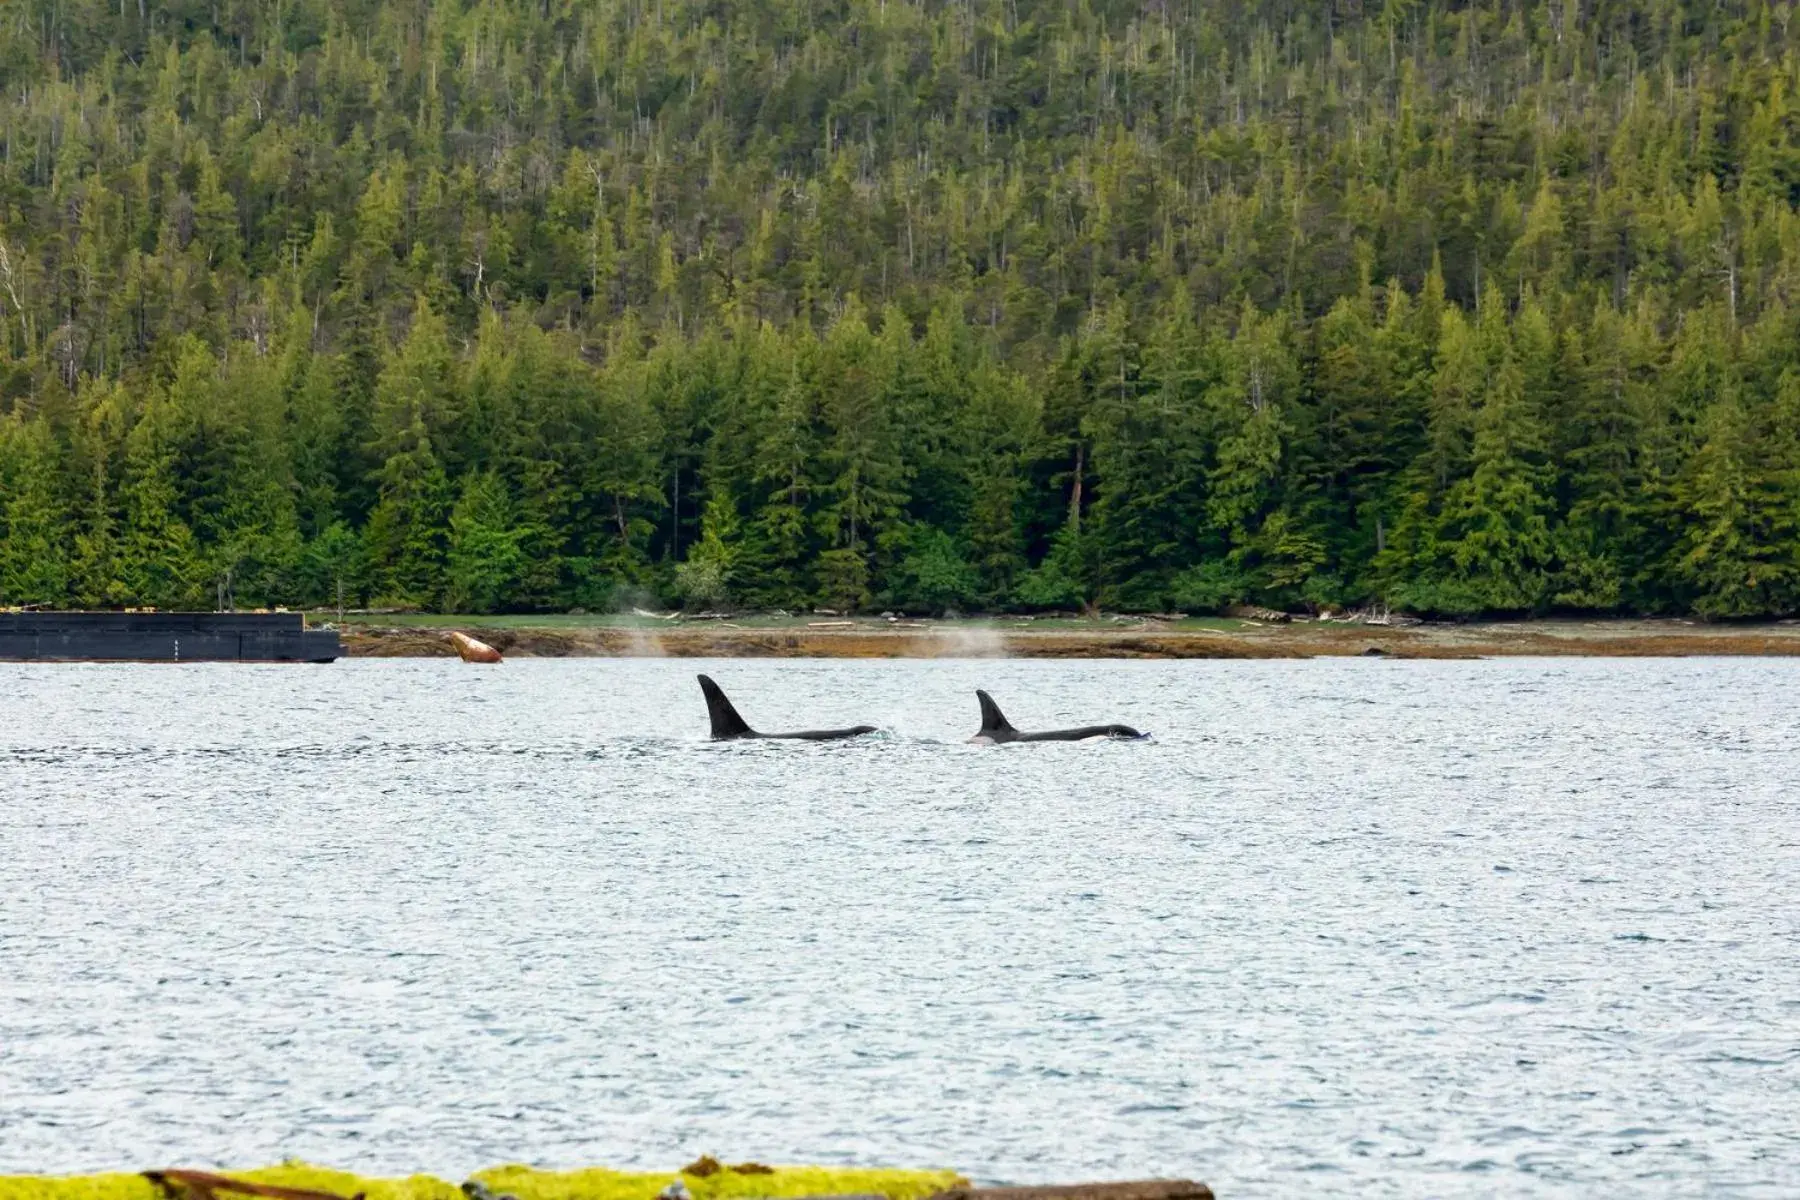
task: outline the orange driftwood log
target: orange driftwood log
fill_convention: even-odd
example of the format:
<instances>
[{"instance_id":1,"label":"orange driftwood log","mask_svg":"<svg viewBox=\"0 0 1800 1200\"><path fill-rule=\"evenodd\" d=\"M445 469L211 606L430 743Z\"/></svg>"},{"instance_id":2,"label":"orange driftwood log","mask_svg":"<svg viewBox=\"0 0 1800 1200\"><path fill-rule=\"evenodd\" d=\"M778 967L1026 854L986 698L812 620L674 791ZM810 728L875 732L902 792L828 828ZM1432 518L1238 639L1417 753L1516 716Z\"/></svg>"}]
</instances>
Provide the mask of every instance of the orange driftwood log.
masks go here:
<instances>
[{"instance_id":1,"label":"orange driftwood log","mask_svg":"<svg viewBox=\"0 0 1800 1200\"><path fill-rule=\"evenodd\" d=\"M501 654L490 645L460 632L451 632L450 638L460 658L465 662L488 663L499 663L503 661Z\"/></svg>"},{"instance_id":2,"label":"orange driftwood log","mask_svg":"<svg viewBox=\"0 0 1800 1200\"><path fill-rule=\"evenodd\" d=\"M1214 1200L1214 1195L1207 1185L1189 1180L1144 1180L1137 1181L1049 1186L976 1188L955 1188L937 1193L929 1200Z\"/></svg>"},{"instance_id":3,"label":"orange driftwood log","mask_svg":"<svg viewBox=\"0 0 1800 1200\"><path fill-rule=\"evenodd\" d=\"M142 1172L146 1178L160 1187L175 1200L222 1200L226 1197L239 1196L261 1197L270 1200L362 1200L364 1193L358 1192L351 1197L317 1190L287 1187L236 1180L220 1174L195 1170L169 1169Z\"/></svg>"}]
</instances>

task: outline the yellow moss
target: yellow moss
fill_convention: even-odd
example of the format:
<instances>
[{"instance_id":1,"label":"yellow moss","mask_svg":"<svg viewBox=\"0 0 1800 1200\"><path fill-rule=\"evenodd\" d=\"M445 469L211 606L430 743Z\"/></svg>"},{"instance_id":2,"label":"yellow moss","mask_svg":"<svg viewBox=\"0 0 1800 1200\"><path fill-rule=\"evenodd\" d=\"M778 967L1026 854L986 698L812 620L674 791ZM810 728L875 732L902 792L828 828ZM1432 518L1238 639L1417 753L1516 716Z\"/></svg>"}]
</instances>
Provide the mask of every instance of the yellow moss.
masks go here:
<instances>
[{"instance_id":1,"label":"yellow moss","mask_svg":"<svg viewBox=\"0 0 1800 1200\"><path fill-rule=\"evenodd\" d=\"M918 1200L967 1181L951 1171L936 1171L780 1166L767 1173L741 1174L729 1168L704 1177L680 1176L696 1200L745 1200L859 1193L884 1195L889 1200ZM508 1192L523 1200L651 1200L677 1176L674 1172L630 1173L597 1168L558 1172L511 1165L479 1171L474 1177L496 1192Z\"/></svg>"},{"instance_id":2,"label":"yellow moss","mask_svg":"<svg viewBox=\"0 0 1800 1200\"><path fill-rule=\"evenodd\" d=\"M245 1171L231 1170L219 1173L250 1181L329 1192L346 1198L363 1191L369 1200L463 1200L458 1186L424 1175L401 1179L369 1178L298 1162ZM167 1193L138 1174L118 1173L68 1177L0 1176L0 1200L167 1200Z\"/></svg>"},{"instance_id":3,"label":"yellow moss","mask_svg":"<svg viewBox=\"0 0 1800 1200\"><path fill-rule=\"evenodd\" d=\"M879 1194L891 1200L921 1200L941 1190L967 1183L955 1172L783 1166L767 1172L740 1173L729 1167L707 1176L681 1176L696 1200L788 1200L795 1197L855 1193ZM599 1168L557 1172L512 1165L483 1170L474 1176L496 1192L510 1192L521 1200L651 1200L676 1176L675 1172L631 1173ZM369 1200L464 1200L458 1185L420 1174L404 1179L371 1178L297 1162L223 1174L249 1181L322 1191L348 1197L363 1191ZM0 1176L0 1200L165 1200L165 1194L139 1174L116 1173L68 1177Z\"/></svg>"},{"instance_id":4,"label":"yellow moss","mask_svg":"<svg viewBox=\"0 0 1800 1200\"><path fill-rule=\"evenodd\" d=\"M261 1183L331 1192L346 1197L364 1191L368 1200L463 1200L461 1190L454 1184L428 1175L416 1175L404 1178L371 1178L299 1162L288 1162L277 1166L244 1171L225 1172L233 1177Z\"/></svg>"},{"instance_id":5,"label":"yellow moss","mask_svg":"<svg viewBox=\"0 0 1800 1200\"><path fill-rule=\"evenodd\" d=\"M140 1175L121 1173L60 1177L0 1175L0 1200L163 1200L163 1193Z\"/></svg>"}]
</instances>

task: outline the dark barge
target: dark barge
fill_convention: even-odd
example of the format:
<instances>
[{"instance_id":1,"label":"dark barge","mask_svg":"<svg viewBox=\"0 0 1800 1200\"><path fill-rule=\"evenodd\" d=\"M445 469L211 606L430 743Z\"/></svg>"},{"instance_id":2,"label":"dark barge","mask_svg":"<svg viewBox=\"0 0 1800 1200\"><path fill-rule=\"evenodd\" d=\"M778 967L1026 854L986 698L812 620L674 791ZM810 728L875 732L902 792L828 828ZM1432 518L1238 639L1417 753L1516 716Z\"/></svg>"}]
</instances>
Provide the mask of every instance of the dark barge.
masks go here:
<instances>
[{"instance_id":1,"label":"dark barge","mask_svg":"<svg viewBox=\"0 0 1800 1200\"><path fill-rule=\"evenodd\" d=\"M341 655L340 635L332 629L308 629L302 613L104 612L0 611L0 661L140 661L163 662L214 661L276 662L330 662Z\"/></svg>"}]
</instances>

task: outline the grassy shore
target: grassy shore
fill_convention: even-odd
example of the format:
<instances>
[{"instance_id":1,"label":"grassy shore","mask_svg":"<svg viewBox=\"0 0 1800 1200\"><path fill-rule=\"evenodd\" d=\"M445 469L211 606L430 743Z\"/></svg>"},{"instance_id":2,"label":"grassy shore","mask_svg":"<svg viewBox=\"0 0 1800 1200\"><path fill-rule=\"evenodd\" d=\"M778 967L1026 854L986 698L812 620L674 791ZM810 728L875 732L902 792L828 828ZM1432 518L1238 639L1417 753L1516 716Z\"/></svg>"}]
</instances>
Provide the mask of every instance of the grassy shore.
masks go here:
<instances>
[{"instance_id":1,"label":"grassy shore","mask_svg":"<svg viewBox=\"0 0 1800 1200\"><path fill-rule=\"evenodd\" d=\"M378 657L454 655L447 632L460 629L512 656L826 657L1302 658L1363 655L1402 658L1474 658L1496 656L1593 656L1800 655L1800 621L1724 625L1684 619L1551 619L1457 623L1370 623L1333 620L1159 617L1005 617L935 620L870 617L753 615L725 617L555 615L493 616L349 614L341 626L348 655Z\"/></svg>"},{"instance_id":2,"label":"grassy shore","mask_svg":"<svg viewBox=\"0 0 1800 1200\"><path fill-rule=\"evenodd\" d=\"M850 1194L879 1195L888 1200L917 1200L967 1182L952 1171L787 1166L771 1168L750 1164L714 1168L692 1163L678 1174L695 1200L743 1200ZM496 1193L507 1193L521 1200L652 1200L678 1173L622 1172L601 1168L554 1172L510 1164L477 1172L472 1177ZM348 1197L362 1192L368 1200L465 1200L459 1184L427 1175L393 1178L366 1177L304 1163L292 1162L266 1168L224 1172L234 1179ZM0 1176L0 1200L169 1200L171 1193L139 1174L115 1173L77 1176Z\"/></svg>"}]
</instances>

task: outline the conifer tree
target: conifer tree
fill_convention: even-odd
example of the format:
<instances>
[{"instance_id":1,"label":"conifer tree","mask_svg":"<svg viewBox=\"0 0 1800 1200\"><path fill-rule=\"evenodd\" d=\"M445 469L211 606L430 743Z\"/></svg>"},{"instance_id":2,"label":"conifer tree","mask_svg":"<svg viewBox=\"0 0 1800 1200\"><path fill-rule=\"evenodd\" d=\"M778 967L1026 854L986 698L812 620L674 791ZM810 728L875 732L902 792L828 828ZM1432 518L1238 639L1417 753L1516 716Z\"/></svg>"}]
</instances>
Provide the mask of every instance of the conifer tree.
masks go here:
<instances>
[{"instance_id":1,"label":"conifer tree","mask_svg":"<svg viewBox=\"0 0 1800 1200\"><path fill-rule=\"evenodd\" d=\"M0 604L34 604L55 605L67 603L70 581L70 547L68 539L68 508L60 490L58 466L61 452L46 421L42 420L0 422L0 539Z\"/></svg>"},{"instance_id":2,"label":"conifer tree","mask_svg":"<svg viewBox=\"0 0 1800 1200\"><path fill-rule=\"evenodd\" d=\"M490 470L465 476L460 496L450 514L444 601L450 612L492 613L505 605L525 560L520 548L521 532L516 526L511 498L504 480Z\"/></svg>"},{"instance_id":3,"label":"conifer tree","mask_svg":"<svg viewBox=\"0 0 1800 1200\"><path fill-rule=\"evenodd\" d=\"M176 417L167 394L152 394L126 439L123 476L120 488L123 516L113 570L122 594L154 607L177 608L204 604L210 580L192 532L177 510L179 495L176 467Z\"/></svg>"}]
</instances>

